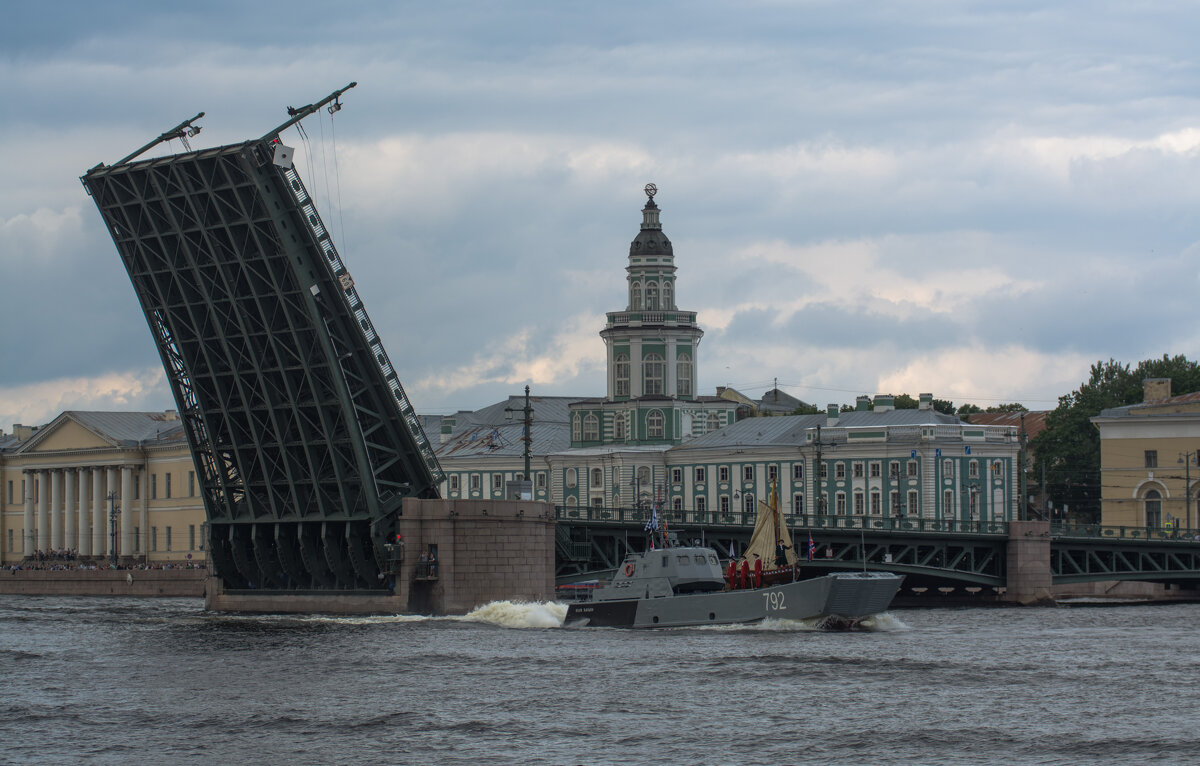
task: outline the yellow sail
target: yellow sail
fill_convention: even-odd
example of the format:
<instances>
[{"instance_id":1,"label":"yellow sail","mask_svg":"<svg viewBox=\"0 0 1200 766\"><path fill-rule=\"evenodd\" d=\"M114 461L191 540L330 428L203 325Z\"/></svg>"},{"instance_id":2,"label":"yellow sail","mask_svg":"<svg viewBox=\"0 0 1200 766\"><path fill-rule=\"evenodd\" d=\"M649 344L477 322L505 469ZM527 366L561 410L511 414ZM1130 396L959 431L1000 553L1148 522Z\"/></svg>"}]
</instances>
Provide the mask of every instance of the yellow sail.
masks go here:
<instances>
[{"instance_id":1,"label":"yellow sail","mask_svg":"<svg viewBox=\"0 0 1200 766\"><path fill-rule=\"evenodd\" d=\"M753 562L755 553L762 559L764 570L776 569L777 542L781 541L785 547L786 567L790 567L798 561L787 527L778 509L778 499L776 489L773 483L770 495L770 502L759 501L756 523L752 536L744 554L746 559Z\"/></svg>"}]
</instances>

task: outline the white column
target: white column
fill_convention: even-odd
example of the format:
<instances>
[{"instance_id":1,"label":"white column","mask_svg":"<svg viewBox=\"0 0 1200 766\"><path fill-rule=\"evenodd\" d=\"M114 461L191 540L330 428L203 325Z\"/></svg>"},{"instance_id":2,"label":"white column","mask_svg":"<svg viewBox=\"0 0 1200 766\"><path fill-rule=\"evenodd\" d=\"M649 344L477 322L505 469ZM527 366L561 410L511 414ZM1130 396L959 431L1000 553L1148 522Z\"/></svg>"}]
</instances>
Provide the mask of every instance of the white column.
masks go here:
<instances>
[{"instance_id":1,"label":"white column","mask_svg":"<svg viewBox=\"0 0 1200 766\"><path fill-rule=\"evenodd\" d=\"M26 470L23 474L24 482L24 527L22 541L22 554L27 557L34 553L36 542L34 533L35 525L34 491L36 475L32 472Z\"/></svg>"},{"instance_id":2,"label":"white column","mask_svg":"<svg viewBox=\"0 0 1200 766\"><path fill-rule=\"evenodd\" d=\"M63 547L68 550L78 549L78 523L76 517L77 510L76 491L78 485L76 468L68 468L63 470L63 486L64 503L63 516L64 536Z\"/></svg>"},{"instance_id":3,"label":"white column","mask_svg":"<svg viewBox=\"0 0 1200 766\"><path fill-rule=\"evenodd\" d=\"M113 535L112 522L109 515L112 503L106 497L117 489L117 467L108 467L106 471L106 494L102 512L105 519L105 533L104 537L105 543L105 552L107 556L113 556Z\"/></svg>"},{"instance_id":4,"label":"white column","mask_svg":"<svg viewBox=\"0 0 1200 766\"><path fill-rule=\"evenodd\" d=\"M50 525L49 502L49 471L43 470L38 472L37 495L37 549L44 552L50 549Z\"/></svg>"},{"instance_id":5,"label":"white column","mask_svg":"<svg viewBox=\"0 0 1200 766\"><path fill-rule=\"evenodd\" d=\"M133 467L127 465L121 467L121 505L120 528L120 555L129 556L134 555L133 542L134 510L133 491Z\"/></svg>"},{"instance_id":6,"label":"white column","mask_svg":"<svg viewBox=\"0 0 1200 766\"><path fill-rule=\"evenodd\" d=\"M57 468L50 470L50 548L57 550L63 548L63 514L61 484L62 476L62 470Z\"/></svg>"},{"instance_id":7,"label":"white column","mask_svg":"<svg viewBox=\"0 0 1200 766\"><path fill-rule=\"evenodd\" d=\"M89 502L91 470L87 468L80 468L78 472L78 526L77 533L79 556L90 556L92 551L92 539L90 531L91 512Z\"/></svg>"},{"instance_id":8,"label":"white column","mask_svg":"<svg viewBox=\"0 0 1200 766\"><path fill-rule=\"evenodd\" d=\"M105 495L103 477L103 469L95 466L92 470L92 543L91 554L96 557L103 556L105 552L105 518L104 499Z\"/></svg>"}]
</instances>

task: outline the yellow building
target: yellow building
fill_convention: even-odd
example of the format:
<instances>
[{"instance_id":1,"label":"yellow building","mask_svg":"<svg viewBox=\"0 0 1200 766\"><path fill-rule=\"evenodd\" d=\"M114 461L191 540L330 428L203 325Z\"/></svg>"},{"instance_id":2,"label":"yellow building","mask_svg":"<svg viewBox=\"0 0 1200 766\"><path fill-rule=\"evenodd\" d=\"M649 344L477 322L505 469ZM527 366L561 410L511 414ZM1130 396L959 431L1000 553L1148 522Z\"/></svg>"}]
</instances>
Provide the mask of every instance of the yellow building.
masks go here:
<instances>
[{"instance_id":1,"label":"yellow building","mask_svg":"<svg viewBox=\"0 0 1200 766\"><path fill-rule=\"evenodd\" d=\"M1144 383L1144 403L1105 410L1091 420L1099 430L1101 444L1102 524L1171 532L1199 528L1197 490L1200 479L1197 455L1200 450L1200 392L1171 397L1171 379L1147 379Z\"/></svg>"},{"instance_id":2,"label":"yellow building","mask_svg":"<svg viewBox=\"0 0 1200 766\"><path fill-rule=\"evenodd\" d=\"M193 463L176 412L95 412L67 411L39 429L16 425L11 436L0 435L0 564L17 563L38 552L76 551L80 558L110 557L115 549L120 561L154 563L204 561L203 528L206 518Z\"/></svg>"}]
</instances>

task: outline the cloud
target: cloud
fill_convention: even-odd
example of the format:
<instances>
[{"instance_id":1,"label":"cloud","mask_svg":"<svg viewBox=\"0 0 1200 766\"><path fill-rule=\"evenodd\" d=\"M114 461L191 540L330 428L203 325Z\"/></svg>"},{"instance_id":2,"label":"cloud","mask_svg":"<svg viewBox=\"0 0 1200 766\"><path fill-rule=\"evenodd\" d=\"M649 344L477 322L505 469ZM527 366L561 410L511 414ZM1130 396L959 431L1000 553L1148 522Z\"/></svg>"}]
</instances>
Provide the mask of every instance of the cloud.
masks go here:
<instances>
[{"instance_id":1,"label":"cloud","mask_svg":"<svg viewBox=\"0 0 1200 766\"><path fill-rule=\"evenodd\" d=\"M41 425L50 421L63 411L72 410L160 411L174 408L164 374L160 366L137 371L48 380L19 386L0 386L0 423L9 424Z\"/></svg>"}]
</instances>

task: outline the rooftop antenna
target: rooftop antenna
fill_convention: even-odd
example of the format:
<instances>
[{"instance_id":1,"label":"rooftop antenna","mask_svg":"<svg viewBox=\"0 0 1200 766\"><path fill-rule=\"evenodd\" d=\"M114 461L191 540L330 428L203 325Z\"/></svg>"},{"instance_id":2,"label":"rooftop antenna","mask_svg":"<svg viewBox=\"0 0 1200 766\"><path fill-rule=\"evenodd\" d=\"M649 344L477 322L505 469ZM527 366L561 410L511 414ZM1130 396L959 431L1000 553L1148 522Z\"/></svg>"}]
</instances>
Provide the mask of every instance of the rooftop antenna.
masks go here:
<instances>
[{"instance_id":1,"label":"rooftop antenna","mask_svg":"<svg viewBox=\"0 0 1200 766\"><path fill-rule=\"evenodd\" d=\"M181 140L190 152L191 148L186 139L195 136L201 131L201 127L191 124L205 116L205 112L200 112L194 117L181 123L165 132L155 139L117 162L113 165L122 165L132 160L160 143L175 139Z\"/></svg>"}]
</instances>

